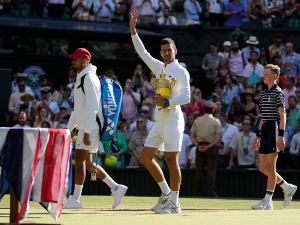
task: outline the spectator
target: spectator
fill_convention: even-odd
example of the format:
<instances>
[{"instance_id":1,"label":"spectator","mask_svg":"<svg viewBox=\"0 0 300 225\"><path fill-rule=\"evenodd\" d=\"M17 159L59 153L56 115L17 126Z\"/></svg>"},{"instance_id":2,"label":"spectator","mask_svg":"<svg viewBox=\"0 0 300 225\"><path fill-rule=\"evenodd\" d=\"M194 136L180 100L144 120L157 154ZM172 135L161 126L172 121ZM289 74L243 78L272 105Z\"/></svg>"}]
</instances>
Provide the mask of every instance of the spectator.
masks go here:
<instances>
[{"instance_id":1,"label":"spectator","mask_svg":"<svg viewBox=\"0 0 300 225\"><path fill-rule=\"evenodd\" d=\"M256 120L257 115L261 114L260 113L259 106L254 102L253 101L254 96L253 91L251 88L247 88L243 94L245 102L244 108L247 114L248 115L249 115L251 120L251 124L253 124Z\"/></svg>"},{"instance_id":2,"label":"spectator","mask_svg":"<svg viewBox=\"0 0 300 225\"><path fill-rule=\"evenodd\" d=\"M286 89L285 84L287 77L291 76L295 78L295 83L297 83L296 80L298 80L298 77L293 74L292 68L292 64L289 62L285 62L283 66L283 67L280 72L281 72L280 76L278 80L279 80L279 85L281 88L282 89Z\"/></svg>"},{"instance_id":3,"label":"spectator","mask_svg":"<svg viewBox=\"0 0 300 225\"><path fill-rule=\"evenodd\" d=\"M146 24L155 23L156 21L156 11L159 9L158 0L138 0L136 6L139 11L140 17L140 23L142 24Z\"/></svg>"},{"instance_id":4,"label":"spectator","mask_svg":"<svg viewBox=\"0 0 300 225\"><path fill-rule=\"evenodd\" d=\"M257 83L262 81L262 79L264 71L264 66L259 63L258 60L258 54L256 51L252 51L250 54L250 63L246 65L243 73L244 85L244 87L254 87L254 90L256 90L256 85Z\"/></svg>"},{"instance_id":5,"label":"spectator","mask_svg":"<svg viewBox=\"0 0 300 225\"><path fill-rule=\"evenodd\" d=\"M186 0L184 3L184 10L186 15L186 19L187 19L186 25L189 25L200 24L200 18L199 14L203 13L202 12L202 9L198 1L194 0Z\"/></svg>"},{"instance_id":6,"label":"spectator","mask_svg":"<svg viewBox=\"0 0 300 225\"><path fill-rule=\"evenodd\" d=\"M225 5L223 1L224 0L207 0L206 3L206 8L209 15L209 25L211 26L215 26L217 22L219 27L224 25L224 17L223 13L225 9Z\"/></svg>"},{"instance_id":7,"label":"spectator","mask_svg":"<svg viewBox=\"0 0 300 225\"><path fill-rule=\"evenodd\" d=\"M129 144L130 139L132 135L132 132L129 132L126 128L126 120L122 118L121 117L120 115L118 122L117 129L117 131L123 134L125 138L127 144L128 142Z\"/></svg>"},{"instance_id":8,"label":"spectator","mask_svg":"<svg viewBox=\"0 0 300 225\"><path fill-rule=\"evenodd\" d=\"M18 89L17 80L18 76L19 78L19 74L22 74L21 69L19 69L17 70L12 72L12 76L11 89L11 93L16 92L14 91Z\"/></svg>"},{"instance_id":9,"label":"spectator","mask_svg":"<svg viewBox=\"0 0 300 225\"><path fill-rule=\"evenodd\" d=\"M133 114L127 122L126 127L126 128L129 132L133 132L136 128L136 122L134 121L140 117L144 117L145 119L146 126L148 131L150 131L154 124L153 120L152 122L151 120L151 116L149 108L147 105L143 105L140 110L140 113L134 114Z\"/></svg>"},{"instance_id":10,"label":"spectator","mask_svg":"<svg viewBox=\"0 0 300 225\"><path fill-rule=\"evenodd\" d=\"M227 74L225 78L225 81L226 85L224 86L222 96L224 96L232 102L233 98L236 98L239 102L240 100L240 96L244 91L243 85L240 83L238 83L237 79L235 76Z\"/></svg>"},{"instance_id":11,"label":"spectator","mask_svg":"<svg viewBox=\"0 0 300 225\"><path fill-rule=\"evenodd\" d=\"M231 73L232 73L237 76L239 82L242 83L243 81L243 74L244 68L248 63L247 57L246 57L245 53L240 50L239 49L239 42L236 40L231 41L231 43L232 48L231 49L231 50L227 56L227 58L229 62L229 66Z\"/></svg>"},{"instance_id":12,"label":"spectator","mask_svg":"<svg viewBox=\"0 0 300 225\"><path fill-rule=\"evenodd\" d=\"M273 64L277 65L281 68L282 68L282 64L283 66L282 61L281 57L283 56L280 55L275 55L272 59Z\"/></svg>"},{"instance_id":13,"label":"spectator","mask_svg":"<svg viewBox=\"0 0 300 225\"><path fill-rule=\"evenodd\" d=\"M299 83L296 87L295 96L296 94L297 101L298 103L296 107L298 109L300 109L300 87Z\"/></svg>"},{"instance_id":14,"label":"spectator","mask_svg":"<svg viewBox=\"0 0 300 225\"><path fill-rule=\"evenodd\" d=\"M227 59L223 57L222 56L219 60L216 70L214 73L214 84L219 83L225 84L225 78L227 74L230 74L230 71Z\"/></svg>"},{"instance_id":15,"label":"spectator","mask_svg":"<svg viewBox=\"0 0 300 225\"><path fill-rule=\"evenodd\" d=\"M191 112L188 116L187 114L187 123L185 127L184 133L190 135L190 129L191 129L194 122L196 118L197 117L193 114Z\"/></svg>"},{"instance_id":16,"label":"spectator","mask_svg":"<svg viewBox=\"0 0 300 225\"><path fill-rule=\"evenodd\" d=\"M42 121L41 126L41 128L52 128L52 127L49 121L44 121L46 120Z\"/></svg>"},{"instance_id":17,"label":"spectator","mask_svg":"<svg viewBox=\"0 0 300 225\"><path fill-rule=\"evenodd\" d=\"M195 195L200 195L200 186L202 183L202 179L204 175L205 169L207 169L207 185L208 193L207 193L209 197L216 197L217 195L215 191L216 172L217 158L217 149L216 145L221 139L221 125L219 120L213 117L214 108L216 107L216 103L209 101L204 101L205 109L205 113L202 117L197 118L192 127L190 136L193 143L197 147L196 154L196 162L195 191Z\"/></svg>"},{"instance_id":18,"label":"spectator","mask_svg":"<svg viewBox=\"0 0 300 225\"><path fill-rule=\"evenodd\" d=\"M166 6L163 10L163 16L159 17L157 21L159 25L177 25L177 19L173 16L170 15L170 9L167 7Z\"/></svg>"},{"instance_id":19,"label":"spectator","mask_svg":"<svg viewBox=\"0 0 300 225\"><path fill-rule=\"evenodd\" d=\"M30 126L26 125L26 119L27 121L26 113L22 111L22 113L21 111L18 115L18 123L12 127L16 128L30 128Z\"/></svg>"},{"instance_id":20,"label":"spectator","mask_svg":"<svg viewBox=\"0 0 300 225\"><path fill-rule=\"evenodd\" d=\"M292 137L291 146L289 152L291 156L291 160L290 165L293 169L300 169L300 128L299 131Z\"/></svg>"},{"instance_id":21,"label":"spectator","mask_svg":"<svg viewBox=\"0 0 300 225\"><path fill-rule=\"evenodd\" d=\"M248 45L248 47L243 48L242 51L242 53L243 51L248 60L250 59L250 54L252 51L256 51L258 55L259 58L260 56L260 49L256 47L259 43L259 42L256 37L257 36L250 36L248 40L246 42Z\"/></svg>"},{"instance_id":22,"label":"spectator","mask_svg":"<svg viewBox=\"0 0 300 225\"><path fill-rule=\"evenodd\" d=\"M143 86L146 79L144 69L143 71L143 66L141 64L137 64L132 77L133 86L134 84L133 90L138 93L141 93L141 89Z\"/></svg>"},{"instance_id":23,"label":"spectator","mask_svg":"<svg viewBox=\"0 0 300 225\"><path fill-rule=\"evenodd\" d=\"M17 78L18 87L18 91L15 92L10 95L9 103L8 107L8 111L11 113L14 113L23 102L20 99L20 98L25 92L25 87L26 83L24 79ZM31 94L32 95L33 95L32 91Z\"/></svg>"},{"instance_id":24,"label":"spectator","mask_svg":"<svg viewBox=\"0 0 300 225\"><path fill-rule=\"evenodd\" d=\"M289 62L293 63L292 64L292 70L294 74L295 75L299 77L300 75L300 55L297 53L293 51L293 44L291 42L287 42L285 45L285 52L282 56L282 63Z\"/></svg>"},{"instance_id":25,"label":"spectator","mask_svg":"<svg viewBox=\"0 0 300 225\"><path fill-rule=\"evenodd\" d=\"M72 18L77 19L83 20L88 20L90 15L89 13L91 9L93 2L92 0L73 0L72 7L71 5L71 10L74 11Z\"/></svg>"},{"instance_id":26,"label":"spectator","mask_svg":"<svg viewBox=\"0 0 300 225\"><path fill-rule=\"evenodd\" d=\"M190 136L184 133L181 147L181 151L180 151L178 160L180 168L182 169L187 168L189 160L190 146L193 144L191 140Z\"/></svg>"},{"instance_id":27,"label":"spectator","mask_svg":"<svg viewBox=\"0 0 300 225\"><path fill-rule=\"evenodd\" d=\"M224 41L223 46L223 52L220 52L218 53L220 57L221 57L225 58L226 56L227 55L228 55L231 49L231 42L229 41Z\"/></svg>"},{"instance_id":28,"label":"spectator","mask_svg":"<svg viewBox=\"0 0 300 225\"><path fill-rule=\"evenodd\" d=\"M93 10L95 17L96 21L105 22L111 22L112 14L113 14L115 10L115 6L112 0L95 0L93 6Z\"/></svg>"},{"instance_id":29,"label":"spectator","mask_svg":"<svg viewBox=\"0 0 300 225\"><path fill-rule=\"evenodd\" d=\"M48 6L48 17L59 18L63 18L63 15L65 7L65 0L47 0Z\"/></svg>"},{"instance_id":30,"label":"spectator","mask_svg":"<svg viewBox=\"0 0 300 225\"><path fill-rule=\"evenodd\" d=\"M285 9L286 23L288 27L300 27L300 6L298 1L296 4L296 0L289 0L288 4Z\"/></svg>"},{"instance_id":31,"label":"spectator","mask_svg":"<svg viewBox=\"0 0 300 225\"><path fill-rule=\"evenodd\" d=\"M30 16L35 16L42 17L44 16L44 12L45 10L47 1L45 0L29 0L30 10Z\"/></svg>"},{"instance_id":32,"label":"spectator","mask_svg":"<svg viewBox=\"0 0 300 225\"><path fill-rule=\"evenodd\" d=\"M37 109L38 112L37 115L38 116L36 122L35 121L33 127L41 127L43 121L48 121L50 125L50 127L53 127L53 125L51 121L49 120L50 116L50 114L48 110L49 109L43 106L42 106Z\"/></svg>"},{"instance_id":33,"label":"spectator","mask_svg":"<svg viewBox=\"0 0 300 225\"><path fill-rule=\"evenodd\" d=\"M221 125L222 132L222 136L220 144L217 145L218 149L218 153L217 168L226 168L229 166L230 152L229 150L228 152L228 147L234 135L239 132L238 128L235 126L227 123L227 118L225 113L216 113L215 116L220 121Z\"/></svg>"},{"instance_id":34,"label":"spectator","mask_svg":"<svg viewBox=\"0 0 300 225\"><path fill-rule=\"evenodd\" d=\"M53 127L54 128L59 129L63 129L67 128L68 120L69 122L70 115L67 108L63 107L60 108L59 116L58 120L54 122Z\"/></svg>"},{"instance_id":35,"label":"spectator","mask_svg":"<svg viewBox=\"0 0 300 225\"><path fill-rule=\"evenodd\" d=\"M233 160L235 155L237 159L237 164L238 168L257 168L257 170L259 165L258 158L258 151L254 151L253 148L253 144L256 134L250 131L252 126L250 120L248 120L244 119L243 122L242 127L242 131L234 135L234 136L229 145L228 149L230 152L230 158L229 165L226 169L231 169L234 165Z\"/></svg>"},{"instance_id":36,"label":"spectator","mask_svg":"<svg viewBox=\"0 0 300 225\"><path fill-rule=\"evenodd\" d=\"M105 155L103 162L103 168L107 168L107 166L105 162L105 158L107 158L111 156L113 156L117 157L118 161L116 167L119 168L125 168L125 153L127 152L128 148L125 138L123 134L117 131L114 136L112 140L108 141L102 141L103 147L104 147Z\"/></svg>"},{"instance_id":37,"label":"spectator","mask_svg":"<svg viewBox=\"0 0 300 225\"><path fill-rule=\"evenodd\" d=\"M197 118L200 116L204 115L204 108L201 91L199 88L195 88L192 93L190 101L190 103L186 105L185 110L184 110L187 115L192 114L194 114L196 117Z\"/></svg>"},{"instance_id":38,"label":"spectator","mask_svg":"<svg viewBox=\"0 0 300 225\"><path fill-rule=\"evenodd\" d=\"M158 0L158 3L159 7L157 11L156 16L158 18L162 16L163 16L163 10L166 8L171 9L171 5L169 1L170 0Z\"/></svg>"},{"instance_id":39,"label":"spectator","mask_svg":"<svg viewBox=\"0 0 300 225\"><path fill-rule=\"evenodd\" d=\"M67 109L69 113L72 113L74 106L74 100L72 96L71 97L71 93L72 89L67 86L65 87L64 88L64 89L61 101L60 103L60 107L63 107Z\"/></svg>"},{"instance_id":40,"label":"spectator","mask_svg":"<svg viewBox=\"0 0 300 225\"><path fill-rule=\"evenodd\" d=\"M151 116L151 118L148 118L152 121L154 121L154 116L155 106L154 99L152 98L147 97L147 99L146 97L144 101L143 99L142 105L145 105L149 107L149 113Z\"/></svg>"},{"instance_id":41,"label":"spectator","mask_svg":"<svg viewBox=\"0 0 300 225\"><path fill-rule=\"evenodd\" d=\"M46 88L49 90L52 88L48 85L48 80L46 76L45 75L41 75L39 76L40 82L40 87L33 90L34 93L37 99L38 100L42 100L41 91L39 90ZM49 94L51 95L51 93ZM51 96L49 97L51 98Z\"/></svg>"},{"instance_id":42,"label":"spectator","mask_svg":"<svg viewBox=\"0 0 300 225\"><path fill-rule=\"evenodd\" d=\"M218 47L216 43L210 43L209 47L210 51L210 53L205 54L204 58L202 62L202 69L205 71L206 75L205 84L206 82L206 87L211 87L213 84L214 78L214 74L218 64L220 57L218 54Z\"/></svg>"},{"instance_id":43,"label":"spectator","mask_svg":"<svg viewBox=\"0 0 300 225\"><path fill-rule=\"evenodd\" d=\"M16 121L18 116L21 111L22 113L22 111L26 113L26 117L30 119L33 119L34 112L35 110L35 106L36 102L33 102L35 99L32 92L26 92L20 97L20 101L23 102L22 104L18 106L14 113L14 117L13 121Z\"/></svg>"},{"instance_id":44,"label":"spectator","mask_svg":"<svg viewBox=\"0 0 300 225\"><path fill-rule=\"evenodd\" d=\"M215 114L220 113L222 112L223 106L222 101L220 99L216 99L218 100L215 100L216 107L215 112Z\"/></svg>"},{"instance_id":45,"label":"spectator","mask_svg":"<svg viewBox=\"0 0 300 225\"><path fill-rule=\"evenodd\" d=\"M67 78L64 78L61 84L65 86L71 84L75 83L76 79L76 73L73 68L74 67L70 66L67 71L68 76L63 76Z\"/></svg>"},{"instance_id":46,"label":"spectator","mask_svg":"<svg viewBox=\"0 0 300 225\"><path fill-rule=\"evenodd\" d=\"M228 114L228 118L231 124L235 125L240 131L242 128L242 124L243 118L246 114L246 112L243 107L241 103L235 98L234 97Z\"/></svg>"},{"instance_id":47,"label":"spectator","mask_svg":"<svg viewBox=\"0 0 300 225\"><path fill-rule=\"evenodd\" d=\"M240 3L240 0L233 0L233 1L228 3L225 10L224 14L227 18L227 20L226 25L229 27L241 27L242 25L242 18L244 18L246 17L244 5Z\"/></svg>"},{"instance_id":48,"label":"spectator","mask_svg":"<svg viewBox=\"0 0 300 225\"><path fill-rule=\"evenodd\" d=\"M279 33L275 35L274 39L274 43L268 47L269 55L270 53L270 58L272 58L276 55L283 55L285 50L283 45L282 42L282 38L281 33L280 35Z\"/></svg>"},{"instance_id":49,"label":"spectator","mask_svg":"<svg viewBox=\"0 0 300 225\"><path fill-rule=\"evenodd\" d=\"M291 95L288 99L288 104L289 108L286 110L287 115L287 119L286 124L291 127L292 127L293 134L294 134L298 125L298 121L300 118L300 110L299 110L296 108L297 104L297 98L295 96Z\"/></svg>"},{"instance_id":50,"label":"spectator","mask_svg":"<svg viewBox=\"0 0 300 225\"><path fill-rule=\"evenodd\" d=\"M239 48L241 48L241 49L245 47L247 47L247 42L246 44L247 38L247 36L245 32L240 29L240 27L235 27L234 29L226 39L231 42L235 40L237 40L239 44Z\"/></svg>"},{"instance_id":51,"label":"spectator","mask_svg":"<svg viewBox=\"0 0 300 225\"><path fill-rule=\"evenodd\" d=\"M136 114L138 111L138 105L139 105L141 101L141 97L139 93L133 91L133 83L131 79L127 79L123 90L124 92L122 100L122 104L121 109L122 117L127 120L134 114Z\"/></svg>"},{"instance_id":52,"label":"spectator","mask_svg":"<svg viewBox=\"0 0 300 225\"><path fill-rule=\"evenodd\" d=\"M214 89L214 91L211 96L210 96L206 99L212 101L217 102L215 101L220 100L222 103L222 111L226 113L228 113L231 102L229 98L224 95L223 94L223 84L221 83L216 83Z\"/></svg>"},{"instance_id":53,"label":"spectator","mask_svg":"<svg viewBox=\"0 0 300 225\"><path fill-rule=\"evenodd\" d=\"M59 111L59 107L57 103L50 100L50 92L48 88L41 88L40 91L42 98L42 100L38 102L37 103L37 107L43 107L47 108L47 109L51 115L51 120L54 121L55 121L58 115Z\"/></svg>"},{"instance_id":54,"label":"spectator","mask_svg":"<svg viewBox=\"0 0 300 225\"><path fill-rule=\"evenodd\" d=\"M250 21L249 25L254 28L258 27L262 27L262 23L264 15L265 7L263 2L258 0L252 0L252 1L248 3L248 6L247 13L250 19Z\"/></svg>"},{"instance_id":55,"label":"spectator","mask_svg":"<svg viewBox=\"0 0 300 225\"><path fill-rule=\"evenodd\" d=\"M295 78L292 76L288 76L285 81L285 89L283 89L284 99L285 103L288 103L288 100L290 96L295 96L296 98L295 90L296 92L296 87L294 86L295 84ZM288 106L286 106L286 109L288 109Z\"/></svg>"},{"instance_id":56,"label":"spectator","mask_svg":"<svg viewBox=\"0 0 300 225\"><path fill-rule=\"evenodd\" d=\"M258 62L262 65L264 66L270 63L270 58L268 49L264 47L261 47L260 50L260 56Z\"/></svg>"},{"instance_id":57,"label":"spectator","mask_svg":"<svg viewBox=\"0 0 300 225\"><path fill-rule=\"evenodd\" d=\"M138 117L138 118L136 121L136 125L137 129L134 131L129 142L128 146L132 154L131 157L129 164L129 166L136 166L143 167L143 164L141 160L141 157L145 140L149 132L146 125L146 119L142 117Z\"/></svg>"},{"instance_id":58,"label":"spectator","mask_svg":"<svg viewBox=\"0 0 300 225\"><path fill-rule=\"evenodd\" d=\"M195 146L190 149L189 159L190 167L192 168L196 168L196 163L195 165L196 158L196 154L197 146Z\"/></svg>"},{"instance_id":59,"label":"spectator","mask_svg":"<svg viewBox=\"0 0 300 225\"><path fill-rule=\"evenodd\" d=\"M16 86L15 84L12 90L12 93L19 91L18 82L23 81L27 82L26 81L26 79L27 75L23 73L17 73L16 84ZM32 90L25 82L25 91L30 92L32 92Z\"/></svg>"},{"instance_id":60,"label":"spectator","mask_svg":"<svg viewBox=\"0 0 300 225\"><path fill-rule=\"evenodd\" d=\"M268 24L265 26L271 27L269 26L276 27L283 27L285 23L284 20L283 5L283 1L273 0L269 0L266 5L265 8L265 14L268 18L269 16Z\"/></svg>"}]
</instances>

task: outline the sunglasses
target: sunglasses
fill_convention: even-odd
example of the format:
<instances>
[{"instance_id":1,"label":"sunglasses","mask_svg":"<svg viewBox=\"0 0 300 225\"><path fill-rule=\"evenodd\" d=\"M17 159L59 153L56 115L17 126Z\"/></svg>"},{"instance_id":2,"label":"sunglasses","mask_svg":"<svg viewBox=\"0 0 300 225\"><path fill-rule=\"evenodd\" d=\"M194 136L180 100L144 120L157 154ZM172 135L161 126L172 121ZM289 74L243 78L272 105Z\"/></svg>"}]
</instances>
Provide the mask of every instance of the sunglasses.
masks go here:
<instances>
[{"instance_id":1,"label":"sunglasses","mask_svg":"<svg viewBox=\"0 0 300 225\"><path fill-rule=\"evenodd\" d=\"M147 111L141 111L141 113L145 114L149 112Z\"/></svg>"},{"instance_id":2,"label":"sunglasses","mask_svg":"<svg viewBox=\"0 0 300 225\"><path fill-rule=\"evenodd\" d=\"M25 85L19 85L19 87L25 87Z\"/></svg>"}]
</instances>

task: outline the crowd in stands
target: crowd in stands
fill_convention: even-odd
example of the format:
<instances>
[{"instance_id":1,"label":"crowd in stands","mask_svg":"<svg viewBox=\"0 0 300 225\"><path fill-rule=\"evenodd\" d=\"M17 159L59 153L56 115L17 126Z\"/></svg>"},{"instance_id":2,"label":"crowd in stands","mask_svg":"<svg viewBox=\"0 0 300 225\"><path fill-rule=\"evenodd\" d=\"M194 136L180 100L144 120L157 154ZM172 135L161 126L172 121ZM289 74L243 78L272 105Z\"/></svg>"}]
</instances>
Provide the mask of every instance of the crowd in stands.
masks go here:
<instances>
[{"instance_id":1,"label":"crowd in stands","mask_svg":"<svg viewBox=\"0 0 300 225\"><path fill-rule=\"evenodd\" d=\"M70 18L82 20L99 21L107 22L114 21L128 21L130 12L137 9L139 14L139 23L144 24L175 25L188 25L203 24L211 26L222 26L225 24L230 27L240 27L246 24L252 27L300 27L300 5L298 0L233 0L231 1L225 0L130 0L49 0L0 0L0 14L7 14L27 16L32 16L56 18Z\"/></svg>"},{"instance_id":2,"label":"crowd in stands","mask_svg":"<svg viewBox=\"0 0 300 225\"><path fill-rule=\"evenodd\" d=\"M209 100L217 103L214 116L219 119L222 132L222 139L217 143L219 158L218 156L217 168L254 168L258 167L257 154L253 151L252 146L261 116L259 102L260 92L266 88L262 79L265 65L271 63L278 65L281 69L281 73L277 83L283 90L287 115L285 138L287 146L280 154L278 168L300 169L300 84L298 80L300 73L300 54L296 53L291 42L282 43L281 34L276 34L272 45L258 48L259 42L255 36L246 37L246 46L242 48L244 40L225 40L221 51L216 43L210 43L208 52L203 59L202 66L205 85L191 83L191 100L189 104L182 106L186 122L182 147L179 158L180 168L195 168L195 154L196 148L191 141L190 132L193 128L194 121L205 114L204 100ZM147 74L143 64L137 64L133 71L132 76L128 76L125 82L121 84L123 88L123 99L120 116L115 137L111 141L99 143L99 163L103 163L105 158L114 155L119 159L118 167L143 167L140 159L145 139L154 122L155 92L150 80L156 76L152 73ZM61 129L66 128L67 123L74 106L73 97L74 84L76 77L76 72L70 67L66 75L66 79L61 79L60 87L56 85L44 75L40 77L40 88L31 89L26 82L26 75L20 70L13 71L12 92L9 101L8 109L10 114L10 125ZM110 77L119 83L118 77L112 69L107 69L102 76ZM158 151L155 159L161 166L165 167L163 151Z\"/></svg>"}]
</instances>

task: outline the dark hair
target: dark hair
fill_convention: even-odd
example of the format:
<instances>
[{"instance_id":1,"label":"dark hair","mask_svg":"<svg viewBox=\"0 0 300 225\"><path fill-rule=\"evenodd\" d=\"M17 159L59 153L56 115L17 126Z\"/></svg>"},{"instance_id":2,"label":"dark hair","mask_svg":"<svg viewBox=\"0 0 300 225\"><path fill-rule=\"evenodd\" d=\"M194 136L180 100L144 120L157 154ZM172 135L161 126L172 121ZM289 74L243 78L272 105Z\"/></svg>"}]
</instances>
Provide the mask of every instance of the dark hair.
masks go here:
<instances>
[{"instance_id":1,"label":"dark hair","mask_svg":"<svg viewBox=\"0 0 300 225\"><path fill-rule=\"evenodd\" d=\"M252 51L251 50L250 55L253 53L255 53L258 57L258 52L256 51Z\"/></svg>"},{"instance_id":2,"label":"dark hair","mask_svg":"<svg viewBox=\"0 0 300 225\"><path fill-rule=\"evenodd\" d=\"M176 47L174 40L170 38L164 38L161 42L161 47L163 45L170 44L174 46L175 49Z\"/></svg>"},{"instance_id":3,"label":"dark hair","mask_svg":"<svg viewBox=\"0 0 300 225\"><path fill-rule=\"evenodd\" d=\"M44 121L41 123L41 127L44 125L42 124L47 124L45 125L49 128L51 128L51 126L49 122L48 121Z\"/></svg>"},{"instance_id":4,"label":"dark hair","mask_svg":"<svg viewBox=\"0 0 300 225\"><path fill-rule=\"evenodd\" d=\"M297 98L294 96L292 95L288 97L288 102L292 97L294 99L297 104Z\"/></svg>"},{"instance_id":5,"label":"dark hair","mask_svg":"<svg viewBox=\"0 0 300 225\"><path fill-rule=\"evenodd\" d=\"M211 46L212 45L217 47L218 46L215 42L211 42L209 46Z\"/></svg>"},{"instance_id":6,"label":"dark hair","mask_svg":"<svg viewBox=\"0 0 300 225\"><path fill-rule=\"evenodd\" d=\"M282 35L280 33L276 33L275 36L275 38L279 38L282 39Z\"/></svg>"},{"instance_id":7,"label":"dark hair","mask_svg":"<svg viewBox=\"0 0 300 225\"><path fill-rule=\"evenodd\" d=\"M293 75L291 75L286 78L294 83L292 84L295 84L295 79Z\"/></svg>"}]
</instances>

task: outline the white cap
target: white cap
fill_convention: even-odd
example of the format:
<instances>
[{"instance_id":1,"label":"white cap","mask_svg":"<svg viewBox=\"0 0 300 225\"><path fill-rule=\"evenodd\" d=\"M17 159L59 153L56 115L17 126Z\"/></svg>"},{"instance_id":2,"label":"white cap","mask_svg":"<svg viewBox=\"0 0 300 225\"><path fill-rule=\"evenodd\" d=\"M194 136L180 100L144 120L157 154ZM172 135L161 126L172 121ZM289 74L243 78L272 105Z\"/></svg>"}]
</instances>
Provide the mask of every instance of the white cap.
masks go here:
<instances>
[{"instance_id":1,"label":"white cap","mask_svg":"<svg viewBox=\"0 0 300 225\"><path fill-rule=\"evenodd\" d=\"M230 41L226 41L223 43L223 47L226 46L232 47L231 46L231 42Z\"/></svg>"}]
</instances>

